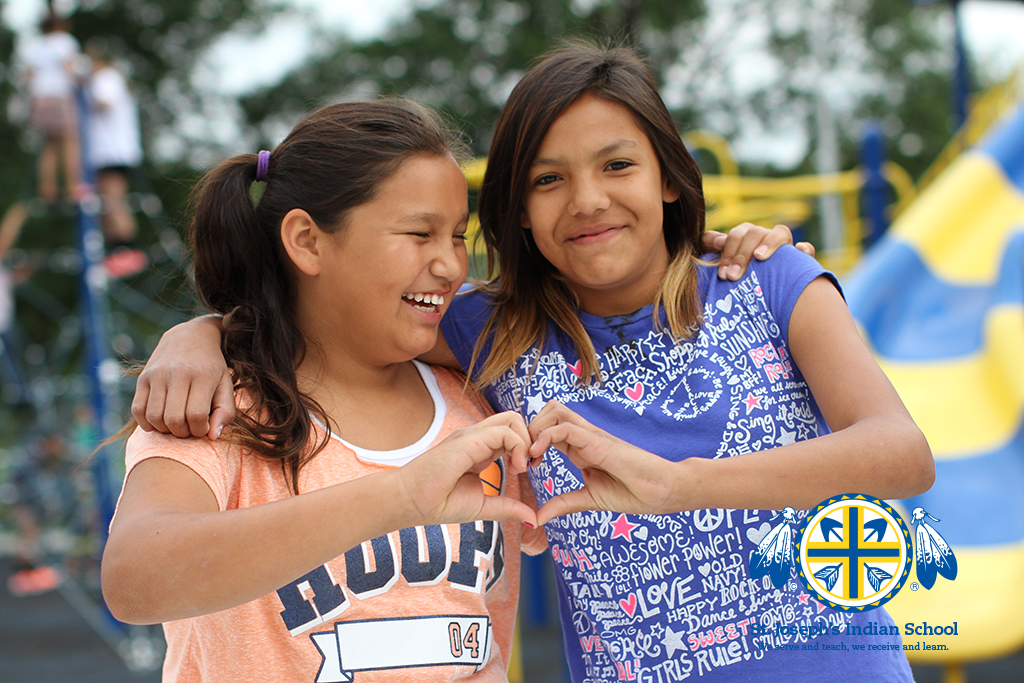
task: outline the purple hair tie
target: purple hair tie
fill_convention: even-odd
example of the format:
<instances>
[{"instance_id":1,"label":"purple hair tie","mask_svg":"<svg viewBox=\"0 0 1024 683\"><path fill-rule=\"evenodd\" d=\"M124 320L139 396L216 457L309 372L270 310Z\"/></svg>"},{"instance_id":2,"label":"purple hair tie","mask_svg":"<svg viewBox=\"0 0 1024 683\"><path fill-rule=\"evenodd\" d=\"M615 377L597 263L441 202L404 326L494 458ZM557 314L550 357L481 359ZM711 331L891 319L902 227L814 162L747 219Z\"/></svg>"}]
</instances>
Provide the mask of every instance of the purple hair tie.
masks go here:
<instances>
[{"instance_id":1,"label":"purple hair tie","mask_svg":"<svg viewBox=\"0 0 1024 683\"><path fill-rule=\"evenodd\" d=\"M261 150L258 154L256 181L266 181L268 172L271 153L265 150Z\"/></svg>"}]
</instances>

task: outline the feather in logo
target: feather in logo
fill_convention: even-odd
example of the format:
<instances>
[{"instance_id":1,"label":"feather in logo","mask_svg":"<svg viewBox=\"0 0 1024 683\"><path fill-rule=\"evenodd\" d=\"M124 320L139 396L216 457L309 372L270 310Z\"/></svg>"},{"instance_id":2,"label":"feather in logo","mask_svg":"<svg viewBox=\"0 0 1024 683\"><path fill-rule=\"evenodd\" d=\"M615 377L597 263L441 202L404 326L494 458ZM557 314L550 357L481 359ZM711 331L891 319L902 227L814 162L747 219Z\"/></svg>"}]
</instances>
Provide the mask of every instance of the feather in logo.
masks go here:
<instances>
[{"instance_id":1,"label":"feather in logo","mask_svg":"<svg viewBox=\"0 0 1024 683\"><path fill-rule=\"evenodd\" d=\"M790 578L793 559L793 548L792 531L789 525L797 522L795 510L790 507L785 507L781 513L777 513L770 519L775 519L781 515L783 520L766 534L752 553L749 560L749 569L751 578L757 579L769 574L773 585L777 588L781 588Z\"/></svg>"},{"instance_id":2,"label":"feather in logo","mask_svg":"<svg viewBox=\"0 0 1024 683\"><path fill-rule=\"evenodd\" d=\"M915 527L915 539L916 543L915 564L917 578L923 587L930 590L935 583L936 575L940 574L948 580L955 580L957 573L957 564L955 556L950 547L943 538L925 519L926 518L936 522L940 521L922 508L918 507L912 511L912 522Z\"/></svg>"}]
</instances>

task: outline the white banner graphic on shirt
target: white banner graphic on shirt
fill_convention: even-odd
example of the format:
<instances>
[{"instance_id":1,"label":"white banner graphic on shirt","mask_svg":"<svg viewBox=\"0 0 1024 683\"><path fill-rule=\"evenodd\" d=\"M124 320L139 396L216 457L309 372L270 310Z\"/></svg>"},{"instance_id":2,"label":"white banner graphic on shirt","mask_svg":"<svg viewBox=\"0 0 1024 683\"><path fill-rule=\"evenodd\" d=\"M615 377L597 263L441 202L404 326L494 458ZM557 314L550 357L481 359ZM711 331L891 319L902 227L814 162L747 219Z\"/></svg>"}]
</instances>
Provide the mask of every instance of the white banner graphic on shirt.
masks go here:
<instances>
[{"instance_id":1,"label":"white banner graphic on shirt","mask_svg":"<svg viewBox=\"0 0 1024 683\"><path fill-rule=\"evenodd\" d=\"M490 658L492 632L488 617L431 616L422 618L390 619L336 623L334 631L310 634L311 639L324 657L315 683L346 683L354 680L354 673L360 671L452 665L469 665L481 668Z\"/></svg>"}]
</instances>

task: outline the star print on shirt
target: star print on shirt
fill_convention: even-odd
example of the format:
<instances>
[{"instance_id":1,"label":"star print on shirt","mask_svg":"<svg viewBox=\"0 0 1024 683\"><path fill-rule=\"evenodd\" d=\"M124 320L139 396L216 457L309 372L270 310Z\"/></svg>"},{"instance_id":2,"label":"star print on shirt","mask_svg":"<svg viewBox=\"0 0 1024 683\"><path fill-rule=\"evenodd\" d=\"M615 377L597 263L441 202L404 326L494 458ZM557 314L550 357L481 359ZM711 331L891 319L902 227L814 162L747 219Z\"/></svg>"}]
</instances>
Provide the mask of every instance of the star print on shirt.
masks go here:
<instances>
[{"instance_id":1,"label":"star print on shirt","mask_svg":"<svg viewBox=\"0 0 1024 683\"><path fill-rule=\"evenodd\" d=\"M748 393L748 396L741 401L746 405L746 414L749 415L751 411L755 408L761 408L761 396L755 396L751 393Z\"/></svg>"},{"instance_id":2,"label":"star print on shirt","mask_svg":"<svg viewBox=\"0 0 1024 683\"><path fill-rule=\"evenodd\" d=\"M688 651L682 639L683 637L683 632L675 633L668 627L665 628L665 634L662 643L666 649L666 656L671 657L677 650Z\"/></svg>"},{"instance_id":3,"label":"star print on shirt","mask_svg":"<svg viewBox=\"0 0 1024 683\"><path fill-rule=\"evenodd\" d=\"M625 514L621 514L612 524L612 530L611 539L622 536L627 539L627 541L632 542L631 535L633 530L640 526L639 524L634 524L629 522Z\"/></svg>"},{"instance_id":4,"label":"star print on shirt","mask_svg":"<svg viewBox=\"0 0 1024 683\"><path fill-rule=\"evenodd\" d=\"M533 415L539 413L546 403L543 397L539 395L534 395L527 398L527 413Z\"/></svg>"},{"instance_id":5,"label":"star print on shirt","mask_svg":"<svg viewBox=\"0 0 1024 683\"><path fill-rule=\"evenodd\" d=\"M776 439L776 443L781 446L790 445L796 442L796 431L789 431L783 428L778 438Z\"/></svg>"}]
</instances>

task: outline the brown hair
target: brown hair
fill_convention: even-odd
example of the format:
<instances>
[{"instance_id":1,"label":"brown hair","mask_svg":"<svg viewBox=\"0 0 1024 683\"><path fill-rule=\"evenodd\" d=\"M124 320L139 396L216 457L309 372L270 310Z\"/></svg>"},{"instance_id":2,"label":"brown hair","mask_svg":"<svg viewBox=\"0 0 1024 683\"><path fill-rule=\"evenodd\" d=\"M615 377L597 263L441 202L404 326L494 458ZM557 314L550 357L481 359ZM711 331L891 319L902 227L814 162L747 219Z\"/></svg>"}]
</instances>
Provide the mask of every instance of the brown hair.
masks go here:
<instances>
[{"instance_id":1,"label":"brown hair","mask_svg":"<svg viewBox=\"0 0 1024 683\"><path fill-rule=\"evenodd\" d=\"M342 229L349 211L373 199L382 183L407 159L417 155L450 156L459 146L430 111L405 100L340 103L324 107L305 117L271 153L268 173L259 198L254 201L258 157L254 153L237 156L225 161L199 181L194 194L196 208L189 235L194 257L195 284L201 300L212 311L224 315L222 350L234 374L235 389L242 389L251 404L236 417L228 436L258 455L279 461L296 494L298 471L326 445L326 439L311 445L312 415L329 424L320 405L298 389L295 369L306 353L306 343L294 317L294 285L280 239L281 219L293 208L304 208L321 229L330 232Z\"/></svg>"},{"instance_id":2,"label":"brown hair","mask_svg":"<svg viewBox=\"0 0 1024 683\"><path fill-rule=\"evenodd\" d=\"M493 297L493 310L473 352L472 367L490 339L492 351L475 377L482 386L497 379L534 345L544 345L549 319L572 340L583 366L582 382L599 375L596 352L578 317L578 301L552 264L539 252L531 232L520 227L530 166L552 122L581 97L589 94L627 106L652 144L669 185L680 193L678 200L664 204L664 235L670 262L654 304L655 324L659 319L659 306L664 304L671 333L678 339L690 337L702 321L694 264L705 227L705 207L700 169L685 147L659 92L653 75L641 59L629 48L600 46L576 40L545 54L514 88L499 117L478 202L479 216L488 251L488 275L495 283L485 286Z\"/></svg>"}]
</instances>

